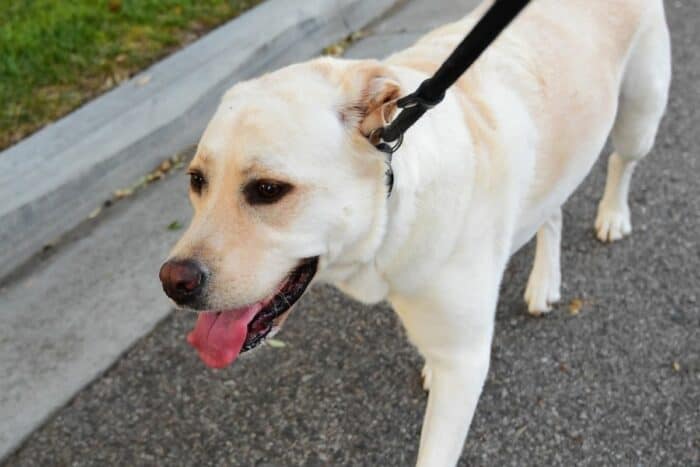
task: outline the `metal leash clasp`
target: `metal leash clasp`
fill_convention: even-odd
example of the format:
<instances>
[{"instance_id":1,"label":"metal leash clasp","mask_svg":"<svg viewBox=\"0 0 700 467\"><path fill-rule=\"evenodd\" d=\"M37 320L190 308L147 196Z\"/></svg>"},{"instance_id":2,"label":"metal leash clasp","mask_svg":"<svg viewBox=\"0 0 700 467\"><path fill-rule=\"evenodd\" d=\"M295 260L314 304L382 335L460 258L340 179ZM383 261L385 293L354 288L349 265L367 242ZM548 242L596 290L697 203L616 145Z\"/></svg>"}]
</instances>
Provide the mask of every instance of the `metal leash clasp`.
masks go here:
<instances>
[{"instance_id":1,"label":"metal leash clasp","mask_svg":"<svg viewBox=\"0 0 700 467\"><path fill-rule=\"evenodd\" d=\"M389 155L390 159L392 154L398 150L401 145L403 141L403 134L400 135L398 139L391 144L391 145L382 139L382 134L385 127L380 127L371 131L368 138L371 144L381 151Z\"/></svg>"},{"instance_id":2,"label":"metal leash clasp","mask_svg":"<svg viewBox=\"0 0 700 467\"><path fill-rule=\"evenodd\" d=\"M403 141L403 134L400 134L398 138L391 144L383 140L382 135L385 128L389 123L386 117L385 110L387 103L381 109L382 126L374 129L370 133L368 137L369 142L377 149L385 154L385 163L387 167L385 172L387 189L387 198L391 195L394 183L394 175L392 165L393 153L399 149Z\"/></svg>"}]
</instances>

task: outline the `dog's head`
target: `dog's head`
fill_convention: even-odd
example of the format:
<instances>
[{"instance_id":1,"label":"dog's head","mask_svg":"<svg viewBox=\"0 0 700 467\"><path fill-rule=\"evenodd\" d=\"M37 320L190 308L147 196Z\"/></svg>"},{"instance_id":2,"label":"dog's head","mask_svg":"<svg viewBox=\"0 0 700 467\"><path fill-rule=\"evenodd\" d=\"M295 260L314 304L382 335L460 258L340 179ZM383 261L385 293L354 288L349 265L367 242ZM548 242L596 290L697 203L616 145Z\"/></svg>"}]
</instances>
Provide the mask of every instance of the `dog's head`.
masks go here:
<instances>
[{"instance_id":1,"label":"dog's head","mask_svg":"<svg viewBox=\"0 0 700 467\"><path fill-rule=\"evenodd\" d=\"M190 198L195 211L191 224L173 250L159 273L165 291L178 305L203 312L188 339L208 366L221 367L230 364L242 350L250 349L282 324L289 310L318 272L334 265L365 261L376 249L383 233L386 197L384 156L367 141L367 135L394 111L393 101L399 96L400 88L388 69L377 62L322 59L290 67L249 82L239 84L227 92L202 137L188 171L190 175Z\"/></svg>"}]
</instances>

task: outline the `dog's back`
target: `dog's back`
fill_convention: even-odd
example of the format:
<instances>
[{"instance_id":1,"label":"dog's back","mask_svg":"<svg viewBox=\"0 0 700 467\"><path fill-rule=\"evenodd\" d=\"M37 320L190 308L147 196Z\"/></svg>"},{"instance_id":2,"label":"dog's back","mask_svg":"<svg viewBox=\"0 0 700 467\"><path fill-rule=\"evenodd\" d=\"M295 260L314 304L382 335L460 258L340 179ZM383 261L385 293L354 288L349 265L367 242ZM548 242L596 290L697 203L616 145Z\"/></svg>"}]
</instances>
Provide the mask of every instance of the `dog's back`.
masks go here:
<instances>
[{"instance_id":1,"label":"dog's back","mask_svg":"<svg viewBox=\"0 0 700 467\"><path fill-rule=\"evenodd\" d=\"M489 138L492 111L489 97L495 94L488 89L496 85L516 94L525 104L537 130L536 168L537 175L527 197L526 216L533 224L522 226L522 241L526 240L552 209L561 205L571 193L566 187L578 185L588 172L613 127L622 129L619 133L645 133L644 145L653 142L654 130L624 130L631 125L629 116L624 122L625 109L641 101L652 103L650 127L655 129L665 104L670 73L667 30L662 0L612 0L608 1L572 0L534 0L458 82L454 89L461 93L466 121L478 138ZM483 14L492 2L487 1L461 20L432 31L411 47L388 58L387 64L412 68L429 75L433 73ZM621 94L652 97L621 100Z\"/></svg>"},{"instance_id":2,"label":"dog's back","mask_svg":"<svg viewBox=\"0 0 700 467\"><path fill-rule=\"evenodd\" d=\"M494 55L496 50L504 49L507 43L527 42L528 54L540 55L540 60L545 60L557 50L578 54L589 50L604 51L600 58L610 57L616 63L620 63L620 57L627 54L635 37L650 15L656 14L664 9L662 0L613 0L602 2L586 0L534 0L514 22L502 33L502 37L487 50L486 55ZM392 55L386 62L393 64L408 66L427 73L433 73L494 1L487 0L461 20L445 25L426 34L411 47Z\"/></svg>"}]
</instances>

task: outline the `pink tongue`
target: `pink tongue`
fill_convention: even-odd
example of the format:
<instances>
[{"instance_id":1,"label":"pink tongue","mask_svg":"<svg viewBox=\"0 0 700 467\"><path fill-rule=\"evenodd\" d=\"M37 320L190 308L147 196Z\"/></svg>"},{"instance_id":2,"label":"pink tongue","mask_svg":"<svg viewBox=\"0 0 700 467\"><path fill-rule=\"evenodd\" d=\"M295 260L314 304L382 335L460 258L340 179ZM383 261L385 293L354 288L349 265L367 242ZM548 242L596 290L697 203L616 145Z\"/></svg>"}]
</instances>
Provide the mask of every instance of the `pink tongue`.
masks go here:
<instances>
[{"instance_id":1,"label":"pink tongue","mask_svg":"<svg viewBox=\"0 0 700 467\"><path fill-rule=\"evenodd\" d=\"M233 362L239 354L247 336L247 326L262 307L259 303L245 308L217 313L211 312L203 312L199 314L195 327L187 336L187 342L196 349L202 361L211 368L224 368Z\"/></svg>"}]
</instances>

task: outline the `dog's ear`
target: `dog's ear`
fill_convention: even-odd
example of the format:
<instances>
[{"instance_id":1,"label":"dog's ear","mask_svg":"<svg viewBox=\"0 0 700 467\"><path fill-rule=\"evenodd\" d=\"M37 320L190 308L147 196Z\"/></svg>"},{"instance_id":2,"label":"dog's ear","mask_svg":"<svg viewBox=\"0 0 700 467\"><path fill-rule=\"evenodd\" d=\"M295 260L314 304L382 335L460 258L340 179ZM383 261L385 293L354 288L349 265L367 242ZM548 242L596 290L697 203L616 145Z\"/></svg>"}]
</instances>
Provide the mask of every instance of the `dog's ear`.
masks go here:
<instances>
[{"instance_id":1,"label":"dog's ear","mask_svg":"<svg viewBox=\"0 0 700 467\"><path fill-rule=\"evenodd\" d=\"M401 88L394 75L389 68L376 61L362 61L350 66L344 75L341 88L344 93L345 101L340 109L340 118L347 126L357 128L363 135L368 136L373 130L382 126L391 120L397 109L396 101L401 95Z\"/></svg>"}]
</instances>

